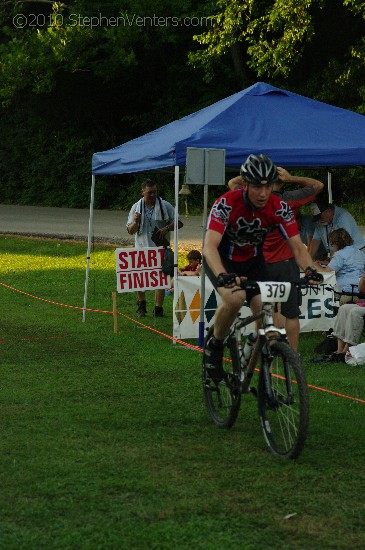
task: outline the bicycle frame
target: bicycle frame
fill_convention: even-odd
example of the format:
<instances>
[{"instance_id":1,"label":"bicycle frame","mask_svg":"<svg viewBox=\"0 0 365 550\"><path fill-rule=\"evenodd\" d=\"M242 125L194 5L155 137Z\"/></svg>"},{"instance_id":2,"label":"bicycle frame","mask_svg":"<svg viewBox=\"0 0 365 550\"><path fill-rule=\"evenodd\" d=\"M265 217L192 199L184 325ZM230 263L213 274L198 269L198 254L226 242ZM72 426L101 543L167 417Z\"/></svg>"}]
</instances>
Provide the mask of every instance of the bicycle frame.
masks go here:
<instances>
[{"instance_id":1,"label":"bicycle frame","mask_svg":"<svg viewBox=\"0 0 365 550\"><path fill-rule=\"evenodd\" d=\"M239 350L241 371L240 374L240 391L243 393L249 393L251 381L261 353L270 363L270 342L279 340L287 341L285 329L281 329L274 326L272 311L272 307L270 303L264 303L262 309L258 314L243 318L238 317L236 321L233 325L228 338L234 336ZM249 359L246 365L243 365L243 353L241 333L242 328L255 321L262 321L262 327L258 329L258 337L254 345ZM265 371L266 386L269 394L272 393L272 390L269 378L270 373Z\"/></svg>"}]
</instances>

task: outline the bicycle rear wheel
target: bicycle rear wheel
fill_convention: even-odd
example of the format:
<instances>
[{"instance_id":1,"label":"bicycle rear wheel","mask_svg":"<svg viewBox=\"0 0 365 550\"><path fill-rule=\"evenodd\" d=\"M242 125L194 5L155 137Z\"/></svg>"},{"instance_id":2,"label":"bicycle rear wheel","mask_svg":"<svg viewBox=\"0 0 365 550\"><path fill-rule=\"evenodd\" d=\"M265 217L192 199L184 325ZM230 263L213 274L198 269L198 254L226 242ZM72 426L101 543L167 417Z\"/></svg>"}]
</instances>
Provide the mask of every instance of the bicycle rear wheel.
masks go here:
<instances>
[{"instance_id":1,"label":"bicycle rear wheel","mask_svg":"<svg viewBox=\"0 0 365 550\"><path fill-rule=\"evenodd\" d=\"M258 393L258 406L261 423L266 442L273 453L278 456L288 458L294 458L298 457L303 448L306 438L309 419L309 406L307 385L304 371L301 367L299 356L286 342L277 342L271 346L272 358L271 367L267 359L263 358L263 363L260 370ZM271 387L271 396L267 386L268 380ZM265 382L265 368L267 374Z\"/></svg>"},{"instance_id":2,"label":"bicycle rear wheel","mask_svg":"<svg viewBox=\"0 0 365 550\"><path fill-rule=\"evenodd\" d=\"M203 355L202 376L204 398L208 413L216 425L223 428L229 428L233 426L239 412L241 395L239 385L239 355L236 340L232 335L225 343L223 365L226 374L224 379L217 384L211 380L206 369ZM205 342L206 343L213 333L213 327L211 327L208 332Z\"/></svg>"}]
</instances>

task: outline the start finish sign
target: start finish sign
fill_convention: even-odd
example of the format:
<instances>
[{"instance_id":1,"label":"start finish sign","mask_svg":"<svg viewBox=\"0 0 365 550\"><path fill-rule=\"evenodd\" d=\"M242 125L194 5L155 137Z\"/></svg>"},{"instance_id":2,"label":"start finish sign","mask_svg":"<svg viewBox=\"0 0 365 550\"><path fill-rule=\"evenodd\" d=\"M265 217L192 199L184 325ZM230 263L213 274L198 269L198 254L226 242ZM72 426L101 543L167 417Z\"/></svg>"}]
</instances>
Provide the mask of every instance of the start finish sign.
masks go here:
<instances>
[{"instance_id":1,"label":"start finish sign","mask_svg":"<svg viewBox=\"0 0 365 550\"><path fill-rule=\"evenodd\" d=\"M152 247L150 248L137 249L131 248L120 248L115 250L116 262L117 290L119 293L136 291L140 291L162 289L170 287L170 276L163 275L161 268L164 252L164 247Z\"/></svg>"}]
</instances>

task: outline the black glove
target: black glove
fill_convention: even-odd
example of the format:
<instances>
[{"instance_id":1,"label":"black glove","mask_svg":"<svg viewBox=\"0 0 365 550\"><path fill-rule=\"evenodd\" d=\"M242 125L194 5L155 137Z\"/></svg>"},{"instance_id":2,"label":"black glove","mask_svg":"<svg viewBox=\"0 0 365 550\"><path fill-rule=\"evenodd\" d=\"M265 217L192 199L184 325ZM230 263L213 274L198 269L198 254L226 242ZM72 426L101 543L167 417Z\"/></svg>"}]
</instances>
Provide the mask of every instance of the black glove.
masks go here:
<instances>
[{"instance_id":1,"label":"black glove","mask_svg":"<svg viewBox=\"0 0 365 550\"><path fill-rule=\"evenodd\" d=\"M310 280L314 281L315 282L322 283L323 281L323 276L322 274L317 272L317 270L313 267L308 266L305 271L305 278L307 282Z\"/></svg>"},{"instance_id":2,"label":"black glove","mask_svg":"<svg viewBox=\"0 0 365 550\"><path fill-rule=\"evenodd\" d=\"M220 287L224 287L232 285L236 281L237 275L238 274L232 273L220 273L217 278L217 286Z\"/></svg>"}]
</instances>

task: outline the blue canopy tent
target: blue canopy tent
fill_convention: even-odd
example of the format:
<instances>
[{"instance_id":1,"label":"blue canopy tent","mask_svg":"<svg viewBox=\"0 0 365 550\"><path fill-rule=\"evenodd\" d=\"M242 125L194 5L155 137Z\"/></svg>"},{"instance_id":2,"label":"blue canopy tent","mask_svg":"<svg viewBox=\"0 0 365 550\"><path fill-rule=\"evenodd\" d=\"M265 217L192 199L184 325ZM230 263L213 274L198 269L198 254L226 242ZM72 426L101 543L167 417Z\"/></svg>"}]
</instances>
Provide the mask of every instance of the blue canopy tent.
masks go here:
<instances>
[{"instance_id":1,"label":"blue canopy tent","mask_svg":"<svg viewBox=\"0 0 365 550\"><path fill-rule=\"evenodd\" d=\"M110 150L94 154L92 160L92 171L93 175L106 174L120 174L159 169L185 165L187 147L216 148L226 148L226 166L240 166L244 158L254 151L264 153L278 164L290 167L325 167L365 165L365 116L320 102L260 82L248 88L201 110Z\"/></svg>"},{"instance_id":2,"label":"blue canopy tent","mask_svg":"<svg viewBox=\"0 0 365 550\"><path fill-rule=\"evenodd\" d=\"M365 166L365 116L320 102L258 81L258 83L196 112L110 150L93 154L92 162L92 179L84 308L86 308L87 290L93 221L93 212L95 176L129 173L170 168L175 167L175 200L178 205L179 166L186 166L186 147L213 148L225 148L226 167L239 167L244 159L251 153L264 153L279 165L287 167L328 167Z\"/></svg>"}]
</instances>

